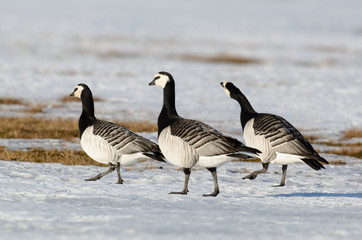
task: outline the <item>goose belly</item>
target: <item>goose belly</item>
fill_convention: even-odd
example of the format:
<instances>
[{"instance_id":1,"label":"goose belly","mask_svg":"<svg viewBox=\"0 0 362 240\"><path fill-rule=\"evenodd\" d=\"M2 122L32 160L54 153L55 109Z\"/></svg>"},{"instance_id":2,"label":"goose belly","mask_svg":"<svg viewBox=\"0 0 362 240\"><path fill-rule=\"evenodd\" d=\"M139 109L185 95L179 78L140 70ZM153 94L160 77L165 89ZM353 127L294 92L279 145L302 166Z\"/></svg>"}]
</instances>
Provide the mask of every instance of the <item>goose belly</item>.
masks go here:
<instances>
[{"instance_id":1,"label":"goose belly","mask_svg":"<svg viewBox=\"0 0 362 240\"><path fill-rule=\"evenodd\" d=\"M131 165L139 161L144 159L148 159L148 157L139 152L138 153L128 154L122 154L119 159L118 162L122 165Z\"/></svg>"},{"instance_id":2,"label":"goose belly","mask_svg":"<svg viewBox=\"0 0 362 240\"><path fill-rule=\"evenodd\" d=\"M216 156L200 156L197 165L208 168L214 167L218 167L229 162L236 158L225 156L227 155L220 155Z\"/></svg>"},{"instance_id":3,"label":"goose belly","mask_svg":"<svg viewBox=\"0 0 362 240\"><path fill-rule=\"evenodd\" d=\"M86 129L83 133L80 142L81 145L86 154L94 160L100 163L106 164L111 163L115 164L117 161L116 151L108 144L108 142L101 137L93 134L93 127L91 126Z\"/></svg>"},{"instance_id":4,"label":"goose belly","mask_svg":"<svg viewBox=\"0 0 362 240\"><path fill-rule=\"evenodd\" d=\"M301 159L301 156L289 154L282 153L276 152L276 158L275 158L270 162L272 163L284 165L296 163L303 162Z\"/></svg>"},{"instance_id":5,"label":"goose belly","mask_svg":"<svg viewBox=\"0 0 362 240\"><path fill-rule=\"evenodd\" d=\"M262 152L261 153L257 155L261 160L263 163L265 159L266 161L268 156L270 155L272 150L271 151L270 145L263 135L256 135L253 127L254 123L254 119L250 119L246 124L244 128L243 135L245 142L248 147L252 147L257 149Z\"/></svg>"},{"instance_id":6,"label":"goose belly","mask_svg":"<svg viewBox=\"0 0 362 240\"><path fill-rule=\"evenodd\" d=\"M167 161L176 166L184 168L191 168L197 163L198 159L198 155L195 149L189 145L179 137L171 135L171 130L169 126L161 131L160 136L159 134L158 140L159 146Z\"/></svg>"}]
</instances>

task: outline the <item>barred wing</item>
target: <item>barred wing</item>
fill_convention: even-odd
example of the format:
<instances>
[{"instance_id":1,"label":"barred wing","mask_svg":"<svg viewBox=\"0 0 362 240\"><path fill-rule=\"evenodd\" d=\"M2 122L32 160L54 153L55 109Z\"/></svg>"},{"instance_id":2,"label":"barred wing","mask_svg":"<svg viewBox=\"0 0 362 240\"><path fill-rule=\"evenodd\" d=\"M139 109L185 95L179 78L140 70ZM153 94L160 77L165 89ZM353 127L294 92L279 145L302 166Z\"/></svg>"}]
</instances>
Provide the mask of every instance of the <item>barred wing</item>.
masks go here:
<instances>
[{"instance_id":1,"label":"barred wing","mask_svg":"<svg viewBox=\"0 0 362 240\"><path fill-rule=\"evenodd\" d=\"M191 146L196 149L197 153L201 156L213 156L226 154L235 153L242 151L252 153L258 152L258 150L244 146L241 142L234 138L226 136L220 133L220 132L206 124L196 120L185 119L181 119L171 124L171 134L174 136L178 136Z\"/></svg>"},{"instance_id":2,"label":"barred wing","mask_svg":"<svg viewBox=\"0 0 362 240\"><path fill-rule=\"evenodd\" d=\"M303 156L313 155L317 154L310 143L306 140L298 130L287 121L283 118L279 116L270 114L260 114L255 117L253 126L255 135L264 137L267 145L269 145L272 150L276 152L285 153Z\"/></svg>"},{"instance_id":3,"label":"barred wing","mask_svg":"<svg viewBox=\"0 0 362 240\"><path fill-rule=\"evenodd\" d=\"M141 136L140 136L124 127L118 124L105 121L98 120L94 125L93 134L101 137L109 143L116 150L118 154L130 154L138 152L161 152L157 144Z\"/></svg>"}]
</instances>

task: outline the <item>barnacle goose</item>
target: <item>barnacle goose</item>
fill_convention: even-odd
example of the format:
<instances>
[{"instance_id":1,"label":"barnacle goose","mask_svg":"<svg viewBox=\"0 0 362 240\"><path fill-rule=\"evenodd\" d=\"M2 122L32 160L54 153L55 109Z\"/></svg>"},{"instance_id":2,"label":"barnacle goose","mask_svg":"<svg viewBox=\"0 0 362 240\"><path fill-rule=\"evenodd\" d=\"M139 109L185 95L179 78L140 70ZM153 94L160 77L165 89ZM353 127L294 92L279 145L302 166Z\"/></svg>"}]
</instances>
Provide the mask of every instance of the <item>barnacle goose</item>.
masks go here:
<instances>
[{"instance_id":1,"label":"barnacle goose","mask_svg":"<svg viewBox=\"0 0 362 240\"><path fill-rule=\"evenodd\" d=\"M80 143L84 151L94 160L103 164L109 164L110 168L106 172L98 174L97 176L85 180L88 181L95 181L116 170L118 175L118 184L122 184L123 180L120 173L120 166L126 165L130 165L141 159L152 159L160 161L164 161L158 145L151 141L136 134L124 127L118 124L97 119L94 114L94 103L91 90L89 88L86 84L78 84L70 95L81 99L82 105L82 113L79 120Z\"/></svg>"},{"instance_id":2,"label":"barnacle goose","mask_svg":"<svg viewBox=\"0 0 362 240\"><path fill-rule=\"evenodd\" d=\"M200 166L205 167L211 172L214 182L214 191L210 194L205 194L202 196L217 196L219 192L216 170L217 167L236 158L249 158L244 153L255 154L259 152L258 150L245 146L236 139L224 135L213 128L197 120L185 119L178 115L175 106L175 83L173 78L168 72L159 72L154 79L149 85L157 85L163 87L163 107L158 118L158 141L160 149L168 161L175 166L182 167L185 175L184 189L180 192L172 192L169 194L187 194L188 190L188 184L190 173L190 169L198 163Z\"/></svg>"},{"instance_id":3,"label":"barnacle goose","mask_svg":"<svg viewBox=\"0 0 362 240\"><path fill-rule=\"evenodd\" d=\"M270 163L282 164L282 178L280 184L275 187L284 186L286 177L287 165L292 163L303 162L315 170L319 170L324 167L320 162L327 164L329 163L317 153L312 146L302 135L298 130L282 117L276 115L265 113L257 113L253 108L248 100L242 92L231 82L220 82L221 85L229 97L234 99L241 105L241 114L240 118L243 131L243 135L247 146L253 147L260 150L262 152L259 156L261 160L263 168L258 171L254 171L242 179L256 179L258 174L266 172Z\"/></svg>"}]
</instances>

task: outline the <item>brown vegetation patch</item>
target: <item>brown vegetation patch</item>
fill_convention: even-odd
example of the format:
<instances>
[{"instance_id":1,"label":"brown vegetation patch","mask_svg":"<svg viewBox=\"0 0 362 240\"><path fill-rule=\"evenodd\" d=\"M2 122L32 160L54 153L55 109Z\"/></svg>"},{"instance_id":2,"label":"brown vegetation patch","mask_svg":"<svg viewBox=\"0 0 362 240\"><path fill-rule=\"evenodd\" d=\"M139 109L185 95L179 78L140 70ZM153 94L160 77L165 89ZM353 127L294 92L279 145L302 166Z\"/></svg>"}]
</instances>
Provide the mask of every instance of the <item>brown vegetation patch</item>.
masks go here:
<instances>
[{"instance_id":1,"label":"brown vegetation patch","mask_svg":"<svg viewBox=\"0 0 362 240\"><path fill-rule=\"evenodd\" d=\"M65 96L61 98L60 101L64 103L69 102L80 102L80 99L75 97L67 96Z\"/></svg>"},{"instance_id":2,"label":"brown vegetation patch","mask_svg":"<svg viewBox=\"0 0 362 240\"><path fill-rule=\"evenodd\" d=\"M0 146L0 160L11 161L31 162L38 163L58 163L66 165L92 165L106 167L109 165L99 163L91 159L86 153L82 151L68 150L52 150L38 149L34 149L27 151L13 151L6 148ZM140 171L155 169L162 169L162 166L156 165L155 166L154 161L146 160L144 161L139 161L144 163L141 168L133 166L123 168L129 171L137 170Z\"/></svg>"},{"instance_id":3,"label":"brown vegetation patch","mask_svg":"<svg viewBox=\"0 0 362 240\"><path fill-rule=\"evenodd\" d=\"M305 138L312 144L316 142L319 138L318 136L312 135L304 135Z\"/></svg>"},{"instance_id":4,"label":"brown vegetation patch","mask_svg":"<svg viewBox=\"0 0 362 240\"><path fill-rule=\"evenodd\" d=\"M0 138L13 138L36 139L52 138L57 139L62 139L70 141L75 138L79 137L78 120L58 118L54 119L37 118L30 116L26 117L0 117L1 124L0 127ZM122 121L117 123L135 132L153 132L157 131L157 124L146 121Z\"/></svg>"},{"instance_id":5,"label":"brown vegetation patch","mask_svg":"<svg viewBox=\"0 0 362 240\"><path fill-rule=\"evenodd\" d=\"M41 104L33 104L35 105L30 105L26 108L21 111L27 113L33 113L31 114L38 113L42 113L45 106Z\"/></svg>"},{"instance_id":6,"label":"brown vegetation patch","mask_svg":"<svg viewBox=\"0 0 362 240\"><path fill-rule=\"evenodd\" d=\"M15 105L22 105L22 101L19 99L15 98L11 98L3 97L5 98L0 98L0 104Z\"/></svg>"},{"instance_id":7,"label":"brown vegetation patch","mask_svg":"<svg viewBox=\"0 0 362 240\"><path fill-rule=\"evenodd\" d=\"M197 55L189 54L185 54L180 56L174 56L183 60L192 61L203 62L220 63L224 63L243 64L251 64L260 63L260 61L255 59L232 55L226 54L222 54L210 56Z\"/></svg>"},{"instance_id":8,"label":"brown vegetation patch","mask_svg":"<svg viewBox=\"0 0 362 240\"><path fill-rule=\"evenodd\" d=\"M77 121L70 119L64 119L60 118L54 119L37 118L31 116L27 117L1 117L0 120L2 124L0 126L0 138L12 138L37 139L52 138L70 140L78 136L78 126Z\"/></svg>"},{"instance_id":9,"label":"brown vegetation patch","mask_svg":"<svg viewBox=\"0 0 362 240\"><path fill-rule=\"evenodd\" d=\"M61 98L60 97L60 101L64 103L69 102L80 102L80 99L75 97L67 96L65 96ZM93 95L93 100L96 102L100 102L104 101L103 99L99 97L94 97Z\"/></svg>"},{"instance_id":10,"label":"brown vegetation patch","mask_svg":"<svg viewBox=\"0 0 362 240\"><path fill-rule=\"evenodd\" d=\"M77 47L72 50L73 53L79 54L92 55L97 57L101 59L108 59L127 58L132 58L139 57L142 55L141 54L137 52L121 50L117 49L111 49L113 48L108 49L100 50L96 48L88 47Z\"/></svg>"},{"instance_id":11,"label":"brown vegetation patch","mask_svg":"<svg viewBox=\"0 0 362 240\"><path fill-rule=\"evenodd\" d=\"M335 161L329 161L329 164L336 165L346 165L347 163L341 160L337 160Z\"/></svg>"},{"instance_id":12,"label":"brown vegetation patch","mask_svg":"<svg viewBox=\"0 0 362 240\"><path fill-rule=\"evenodd\" d=\"M343 138L345 139L358 138L362 138L362 129L360 128L352 128L350 129L349 129L343 132Z\"/></svg>"},{"instance_id":13,"label":"brown vegetation patch","mask_svg":"<svg viewBox=\"0 0 362 240\"><path fill-rule=\"evenodd\" d=\"M158 128L156 123L154 123L147 121L117 121L115 122L130 130L134 132L154 132L158 131Z\"/></svg>"},{"instance_id":14,"label":"brown vegetation patch","mask_svg":"<svg viewBox=\"0 0 362 240\"><path fill-rule=\"evenodd\" d=\"M86 165L107 166L98 163L90 158L82 151L65 150L61 151L57 150L51 150L35 149L28 151L15 151L9 150L3 147L0 147L0 159L8 161L22 161L40 163L59 163L67 165Z\"/></svg>"},{"instance_id":15,"label":"brown vegetation patch","mask_svg":"<svg viewBox=\"0 0 362 240\"><path fill-rule=\"evenodd\" d=\"M362 146L346 146L344 147L343 147L331 150L325 151L325 153L327 153L339 155L355 157L361 159L362 159Z\"/></svg>"},{"instance_id":16,"label":"brown vegetation patch","mask_svg":"<svg viewBox=\"0 0 362 240\"><path fill-rule=\"evenodd\" d=\"M244 174L249 173L251 172L245 169L228 169L228 172L233 173L246 173Z\"/></svg>"},{"instance_id":17,"label":"brown vegetation patch","mask_svg":"<svg viewBox=\"0 0 362 240\"><path fill-rule=\"evenodd\" d=\"M131 58L140 57L140 54L139 54L135 52L131 52L121 51L115 49L111 49L106 51L100 52L99 52L96 54L99 58L104 59L121 58Z\"/></svg>"},{"instance_id":18,"label":"brown vegetation patch","mask_svg":"<svg viewBox=\"0 0 362 240\"><path fill-rule=\"evenodd\" d=\"M262 161L258 158L253 158L251 159L237 159L231 161L233 162L260 162Z\"/></svg>"}]
</instances>

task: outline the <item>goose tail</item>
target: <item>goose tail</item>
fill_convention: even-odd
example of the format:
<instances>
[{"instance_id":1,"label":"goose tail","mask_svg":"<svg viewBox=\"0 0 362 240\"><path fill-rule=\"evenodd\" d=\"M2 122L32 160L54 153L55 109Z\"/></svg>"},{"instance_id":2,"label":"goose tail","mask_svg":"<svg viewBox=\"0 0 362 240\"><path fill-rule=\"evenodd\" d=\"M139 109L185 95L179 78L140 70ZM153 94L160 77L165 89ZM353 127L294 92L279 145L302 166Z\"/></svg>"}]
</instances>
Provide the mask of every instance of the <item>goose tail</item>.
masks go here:
<instances>
[{"instance_id":1,"label":"goose tail","mask_svg":"<svg viewBox=\"0 0 362 240\"><path fill-rule=\"evenodd\" d=\"M166 162L165 159L165 158L161 152L155 152L149 153L147 152L142 154L145 155L145 156L154 160L162 162Z\"/></svg>"},{"instance_id":2,"label":"goose tail","mask_svg":"<svg viewBox=\"0 0 362 240\"><path fill-rule=\"evenodd\" d=\"M325 168L322 164L322 163L329 164L329 162L323 158L319 156L317 157L319 158L302 158L301 160L313 169L315 170L319 170L323 168L323 169Z\"/></svg>"}]
</instances>

